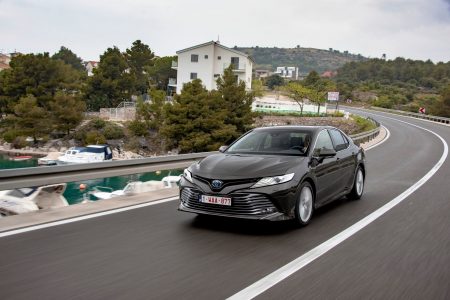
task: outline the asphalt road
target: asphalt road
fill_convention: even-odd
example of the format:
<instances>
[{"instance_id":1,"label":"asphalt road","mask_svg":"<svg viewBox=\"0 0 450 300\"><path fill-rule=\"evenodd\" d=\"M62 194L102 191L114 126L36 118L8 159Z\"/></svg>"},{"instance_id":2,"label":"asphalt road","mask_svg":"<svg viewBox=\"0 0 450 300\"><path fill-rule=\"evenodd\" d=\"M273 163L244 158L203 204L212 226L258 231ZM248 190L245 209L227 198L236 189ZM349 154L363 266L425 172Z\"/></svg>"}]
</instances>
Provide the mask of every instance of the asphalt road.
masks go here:
<instances>
[{"instance_id":1,"label":"asphalt road","mask_svg":"<svg viewBox=\"0 0 450 300\"><path fill-rule=\"evenodd\" d=\"M375 117L388 128L391 134L390 139L367 152L368 170L365 193L360 201L340 200L317 211L311 224L303 229L294 229L290 222L278 223L251 222L240 220L204 218L176 211L177 201L170 202L82 221L0 238L0 299L223 299L233 295L329 239L387 203L414 184L433 168L441 157L444 149L442 142L434 135L421 129L384 117L395 118L425 127L437 133L450 143L450 127L417 120L380 113ZM450 163L448 159L430 180L399 204L375 221L319 258L258 296L265 299L450 299Z\"/></svg>"}]
</instances>

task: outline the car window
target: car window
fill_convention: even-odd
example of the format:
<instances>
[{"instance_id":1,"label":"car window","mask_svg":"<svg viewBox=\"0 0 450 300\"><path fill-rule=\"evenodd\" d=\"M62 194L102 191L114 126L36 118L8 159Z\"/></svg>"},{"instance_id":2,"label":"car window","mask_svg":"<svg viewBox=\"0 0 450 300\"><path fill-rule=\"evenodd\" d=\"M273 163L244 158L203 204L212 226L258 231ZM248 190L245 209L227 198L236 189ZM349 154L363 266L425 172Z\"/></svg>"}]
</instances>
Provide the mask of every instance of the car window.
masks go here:
<instances>
[{"instance_id":1,"label":"car window","mask_svg":"<svg viewBox=\"0 0 450 300\"><path fill-rule=\"evenodd\" d=\"M226 153L259 153L270 154L293 155L305 155L308 149L311 140L309 132L301 130L287 128L289 129L271 129L254 131L244 136L229 147L226 151Z\"/></svg>"},{"instance_id":2,"label":"car window","mask_svg":"<svg viewBox=\"0 0 450 300\"><path fill-rule=\"evenodd\" d=\"M314 153L318 153L320 150L325 149L332 150L335 148L334 147L331 140L330 135L329 135L327 130L322 130L319 134L317 138L316 143L314 149Z\"/></svg>"},{"instance_id":3,"label":"car window","mask_svg":"<svg viewBox=\"0 0 450 300\"><path fill-rule=\"evenodd\" d=\"M331 136L334 146L335 150L338 151L342 150L347 148L347 144L342 135L340 131L334 129L330 129L329 132Z\"/></svg>"}]
</instances>

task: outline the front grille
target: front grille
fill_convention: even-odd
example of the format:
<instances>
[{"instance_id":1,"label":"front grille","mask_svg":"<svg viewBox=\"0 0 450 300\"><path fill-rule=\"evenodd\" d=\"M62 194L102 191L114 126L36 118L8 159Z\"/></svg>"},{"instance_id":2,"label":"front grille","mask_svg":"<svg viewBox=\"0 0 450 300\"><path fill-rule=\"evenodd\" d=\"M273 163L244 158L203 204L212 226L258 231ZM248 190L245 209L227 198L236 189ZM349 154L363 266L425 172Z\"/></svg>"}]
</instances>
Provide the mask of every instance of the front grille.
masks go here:
<instances>
[{"instance_id":1,"label":"front grille","mask_svg":"<svg viewBox=\"0 0 450 300\"><path fill-rule=\"evenodd\" d=\"M267 197L261 194L250 194L236 193L226 196L232 198L232 206L226 206L199 202L199 198L202 193L197 190L189 188L184 188L181 192L181 200L186 207L207 212L212 212L224 214L245 215L258 215L276 211L275 207Z\"/></svg>"},{"instance_id":2,"label":"front grille","mask_svg":"<svg viewBox=\"0 0 450 300\"><path fill-rule=\"evenodd\" d=\"M211 179L195 175L194 174L193 178L205 183L212 189L216 191L219 191L228 186L239 185L250 184L258 182L260 178L240 179L230 180L224 180L220 179L223 183L221 187L218 189L213 188L211 183L215 179Z\"/></svg>"}]
</instances>

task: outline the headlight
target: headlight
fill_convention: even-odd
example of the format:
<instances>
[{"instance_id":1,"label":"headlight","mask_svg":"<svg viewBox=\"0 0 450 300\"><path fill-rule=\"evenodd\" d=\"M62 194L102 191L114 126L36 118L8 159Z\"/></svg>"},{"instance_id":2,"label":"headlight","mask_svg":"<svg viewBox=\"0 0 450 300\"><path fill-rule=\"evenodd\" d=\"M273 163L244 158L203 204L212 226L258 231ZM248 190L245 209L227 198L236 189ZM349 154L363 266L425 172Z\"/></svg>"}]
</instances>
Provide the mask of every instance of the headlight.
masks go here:
<instances>
[{"instance_id":1,"label":"headlight","mask_svg":"<svg viewBox=\"0 0 450 300\"><path fill-rule=\"evenodd\" d=\"M184 178L190 182L192 183L193 181L191 172L187 169L185 169L183 173Z\"/></svg>"},{"instance_id":2,"label":"headlight","mask_svg":"<svg viewBox=\"0 0 450 300\"><path fill-rule=\"evenodd\" d=\"M286 174L286 175L271 177L267 177L263 178L253 185L251 188L255 188L267 186L284 183L290 181L294 177L295 173Z\"/></svg>"}]
</instances>

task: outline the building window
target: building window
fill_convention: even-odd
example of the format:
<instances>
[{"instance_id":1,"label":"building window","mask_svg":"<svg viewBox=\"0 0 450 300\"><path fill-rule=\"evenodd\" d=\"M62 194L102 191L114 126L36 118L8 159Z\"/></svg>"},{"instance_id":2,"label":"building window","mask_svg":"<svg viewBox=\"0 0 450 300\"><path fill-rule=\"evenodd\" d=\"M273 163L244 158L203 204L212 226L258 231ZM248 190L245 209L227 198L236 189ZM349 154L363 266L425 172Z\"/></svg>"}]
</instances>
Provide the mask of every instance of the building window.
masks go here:
<instances>
[{"instance_id":1,"label":"building window","mask_svg":"<svg viewBox=\"0 0 450 300\"><path fill-rule=\"evenodd\" d=\"M190 73L190 78L191 80L196 79L197 79L197 73Z\"/></svg>"},{"instance_id":2,"label":"building window","mask_svg":"<svg viewBox=\"0 0 450 300\"><path fill-rule=\"evenodd\" d=\"M208 59L208 55L204 55L204 58L207 59Z\"/></svg>"},{"instance_id":3,"label":"building window","mask_svg":"<svg viewBox=\"0 0 450 300\"><path fill-rule=\"evenodd\" d=\"M216 57L219 59L217 60L221 60L221 56Z\"/></svg>"},{"instance_id":4,"label":"building window","mask_svg":"<svg viewBox=\"0 0 450 300\"><path fill-rule=\"evenodd\" d=\"M191 54L191 62L198 62L198 55L196 54Z\"/></svg>"}]
</instances>

